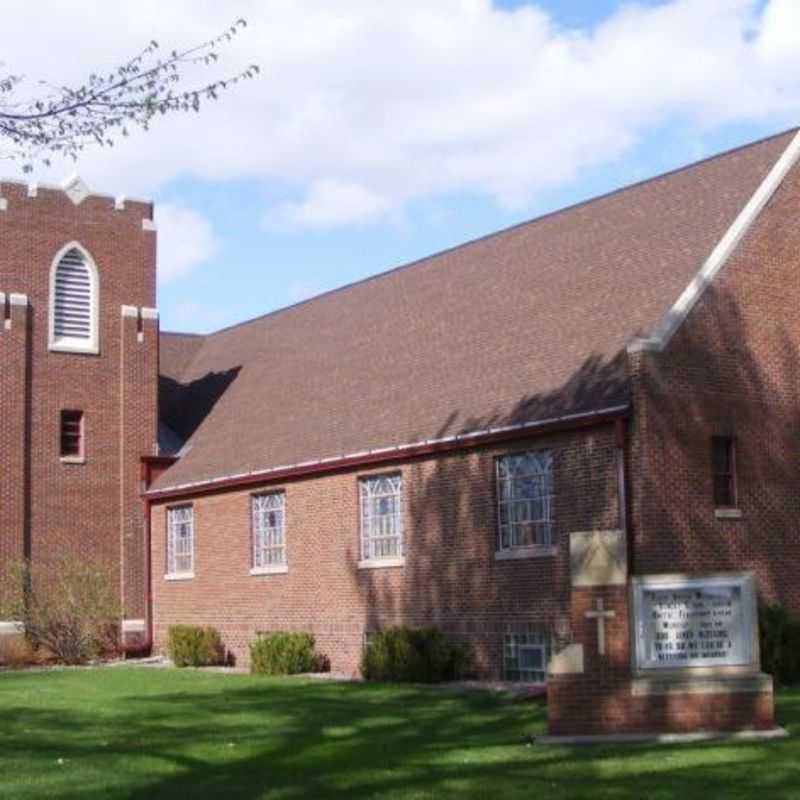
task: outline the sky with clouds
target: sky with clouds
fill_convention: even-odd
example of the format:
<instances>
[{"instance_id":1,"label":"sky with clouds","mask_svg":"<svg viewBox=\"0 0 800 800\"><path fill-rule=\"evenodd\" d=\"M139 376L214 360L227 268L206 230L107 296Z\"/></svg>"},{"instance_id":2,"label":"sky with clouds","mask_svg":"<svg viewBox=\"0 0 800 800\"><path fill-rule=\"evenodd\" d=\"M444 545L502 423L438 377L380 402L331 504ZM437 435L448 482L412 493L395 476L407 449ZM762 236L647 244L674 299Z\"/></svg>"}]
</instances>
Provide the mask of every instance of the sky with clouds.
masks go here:
<instances>
[{"instance_id":1,"label":"sky with clouds","mask_svg":"<svg viewBox=\"0 0 800 800\"><path fill-rule=\"evenodd\" d=\"M800 0L681 0L629 3L610 0L405 0L401 3L370 0L143 0L123 5L95 0L5 0L1 60L6 70L25 74L33 90L37 81L78 82L92 71L110 68L154 38L167 50L195 44L219 32L240 16L249 23L207 75L226 76L253 62L262 67L259 79L241 84L197 115L165 118L110 150L88 150L77 165L58 163L36 177L56 182L75 168L98 191L155 199L159 229L159 304L165 329L208 331L286 305L508 225L800 123ZM8 178L21 177L13 162L3 161L0 171Z\"/></svg>"}]
</instances>

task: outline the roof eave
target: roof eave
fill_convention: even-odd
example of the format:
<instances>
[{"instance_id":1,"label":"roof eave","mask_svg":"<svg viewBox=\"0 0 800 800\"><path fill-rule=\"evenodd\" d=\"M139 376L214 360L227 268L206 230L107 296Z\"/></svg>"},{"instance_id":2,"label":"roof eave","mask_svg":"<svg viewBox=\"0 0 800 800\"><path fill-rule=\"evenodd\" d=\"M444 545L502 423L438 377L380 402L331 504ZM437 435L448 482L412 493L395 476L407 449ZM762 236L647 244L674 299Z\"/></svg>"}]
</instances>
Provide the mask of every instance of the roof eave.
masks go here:
<instances>
[{"instance_id":1,"label":"roof eave","mask_svg":"<svg viewBox=\"0 0 800 800\"><path fill-rule=\"evenodd\" d=\"M150 501L191 497L258 484L264 484L366 466L378 466L425 456L466 449L512 440L532 437L555 432L599 425L629 416L631 409L629 402L605 408L536 421L464 433L441 438L387 447L296 464L257 470L147 491L142 494Z\"/></svg>"}]
</instances>

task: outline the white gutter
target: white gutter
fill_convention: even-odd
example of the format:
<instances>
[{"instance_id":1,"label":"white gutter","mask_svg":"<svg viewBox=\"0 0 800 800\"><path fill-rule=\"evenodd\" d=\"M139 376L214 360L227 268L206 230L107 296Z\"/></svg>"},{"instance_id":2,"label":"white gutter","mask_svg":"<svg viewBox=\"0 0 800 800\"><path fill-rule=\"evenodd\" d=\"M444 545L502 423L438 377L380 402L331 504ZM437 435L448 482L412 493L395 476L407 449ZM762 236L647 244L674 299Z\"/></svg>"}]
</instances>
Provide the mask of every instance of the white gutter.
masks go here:
<instances>
[{"instance_id":1,"label":"white gutter","mask_svg":"<svg viewBox=\"0 0 800 800\"><path fill-rule=\"evenodd\" d=\"M615 413L620 413L629 409L629 404L622 404L592 411L506 426L488 428L461 434L386 447L378 448L291 464L237 473L198 481L179 484L145 492L145 496L156 495L231 482L238 480L261 477L268 478L271 474L320 466L333 466L337 463L365 457L396 454L422 447L461 442L467 442L478 437L516 431L525 431L561 423L579 421Z\"/></svg>"}]
</instances>

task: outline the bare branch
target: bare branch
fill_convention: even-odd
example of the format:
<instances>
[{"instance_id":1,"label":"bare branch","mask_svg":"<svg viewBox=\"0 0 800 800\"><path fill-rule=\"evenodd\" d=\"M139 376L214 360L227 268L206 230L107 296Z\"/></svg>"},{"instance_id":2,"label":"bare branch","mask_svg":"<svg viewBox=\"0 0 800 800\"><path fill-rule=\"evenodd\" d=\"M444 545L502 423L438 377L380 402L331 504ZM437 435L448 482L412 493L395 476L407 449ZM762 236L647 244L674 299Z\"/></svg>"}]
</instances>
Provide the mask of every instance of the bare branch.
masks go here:
<instances>
[{"instance_id":1,"label":"bare branch","mask_svg":"<svg viewBox=\"0 0 800 800\"><path fill-rule=\"evenodd\" d=\"M83 84L76 86L54 86L42 83L48 90L45 95L29 101L14 100L24 81L21 76L13 74L0 78L0 137L11 145L6 157L21 161L25 172L30 172L36 162L49 163L49 156L60 155L75 158L88 145L112 146L118 136L128 136L132 128L148 130L153 118L177 112L198 112L204 103L218 99L222 93L244 80L255 78L261 70L254 64L225 79L217 79L198 87L181 90L185 69L196 65L207 67L217 63L219 49L230 42L246 25L245 19L240 19L218 36L194 47L181 51L173 50L164 58L159 57L159 44L153 40L135 56L107 74L92 73Z\"/></svg>"}]
</instances>

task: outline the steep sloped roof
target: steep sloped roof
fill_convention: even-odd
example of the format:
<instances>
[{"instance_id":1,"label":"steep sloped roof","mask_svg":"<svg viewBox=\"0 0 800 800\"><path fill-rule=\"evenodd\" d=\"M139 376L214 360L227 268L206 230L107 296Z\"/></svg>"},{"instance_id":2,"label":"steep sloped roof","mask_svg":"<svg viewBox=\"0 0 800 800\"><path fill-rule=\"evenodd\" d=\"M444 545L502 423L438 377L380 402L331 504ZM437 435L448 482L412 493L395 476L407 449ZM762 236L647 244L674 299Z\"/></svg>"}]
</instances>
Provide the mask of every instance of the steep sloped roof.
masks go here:
<instances>
[{"instance_id":1,"label":"steep sloped roof","mask_svg":"<svg viewBox=\"0 0 800 800\"><path fill-rule=\"evenodd\" d=\"M790 142L794 132L790 131L540 218L205 337L181 370L180 383L196 387L186 402L204 404L204 417L190 436L184 456L159 479L158 489L505 425L600 409L627 402L628 388L624 372L624 347L634 337L648 335L663 318ZM176 411L197 418L190 406Z\"/></svg>"}]
</instances>

